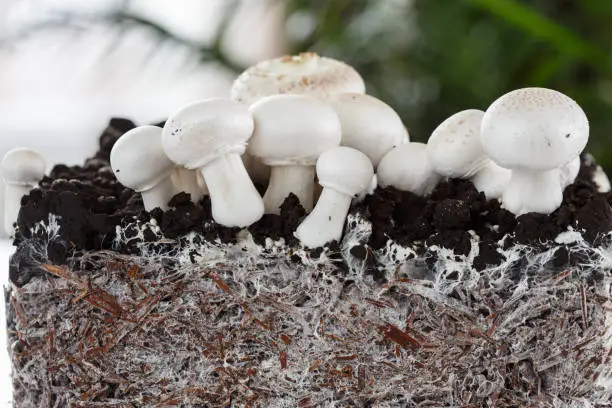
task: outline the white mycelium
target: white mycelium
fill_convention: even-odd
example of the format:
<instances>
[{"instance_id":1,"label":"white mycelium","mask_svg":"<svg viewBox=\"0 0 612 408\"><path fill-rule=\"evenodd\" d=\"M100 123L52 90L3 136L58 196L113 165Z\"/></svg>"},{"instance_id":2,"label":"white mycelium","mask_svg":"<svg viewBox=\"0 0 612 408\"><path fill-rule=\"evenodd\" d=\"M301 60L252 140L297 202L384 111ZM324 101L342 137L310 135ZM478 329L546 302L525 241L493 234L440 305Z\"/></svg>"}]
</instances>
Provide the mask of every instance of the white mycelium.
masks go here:
<instances>
[{"instance_id":1,"label":"white mycelium","mask_svg":"<svg viewBox=\"0 0 612 408\"><path fill-rule=\"evenodd\" d=\"M113 147L110 157L111 166L118 181L125 186L141 193L145 210L150 211L158 207L164 210L168 209L168 202L177 191L171 180L171 175L175 165L166 155L162 149L161 140L162 129L155 126L141 126L131 130L120 137Z\"/></svg>"},{"instance_id":2,"label":"white mycelium","mask_svg":"<svg viewBox=\"0 0 612 408\"><path fill-rule=\"evenodd\" d=\"M253 134L253 118L246 107L228 99L212 98L185 107L170 117L163 130L162 143L165 152L174 162L188 169L199 169L208 188L211 201L213 219L219 224L230 227L245 227L259 220L263 214L263 202L247 173L240 156L245 150L246 144Z\"/></svg>"},{"instance_id":3,"label":"white mycelium","mask_svg":"<svg viewBox=\"0 0 612 408\"><path fill-rule=\"evenodd\" d=\"M431 165L426 152L426 144L416 142L413 142L398 146L392 149L384 156L379 165L377 171L378 184L383 187L391 186L402 191L409 191L418 195L427 195L435 188L440 179L440 175L435 172Z\"/></svg>"},{"instance_id":4,"label":"white mycelium","mask_svg":"<svg viewBox=\"0 0 612 408\"><path fill-rule=\"evenodd\" d=\"M322 193L314 209L296 230L295 235L305 246L313 248L321 246L332 241L341 239L344 224L352 199L368 187L372 180L373 174L373 167L369 158L358 150L347 147L336 147L322 154L316 164L316 170L319 182L323 187Z\"/></svg>"},{"instance_id":5,"label":"white mycelium","mask_svg":"<svg viewBox=\"0 0 612 408\"><path fill-rule=\"evenodd\" d=\"M544 88L524 88L507 93L495 101L487 110L482 120L481 135L481 143L486 154L499 165L512 170L512 176L502 195L502 204L508 210L517 215L529 212L550 213L559 207L562 201L562 190L559 173L560 168L576 158L586 145L589 133L589 125L586 115L576 102L560 92Z\"/></svg>"},{"instance_id":6,"label":"white mycelium","mask_svg":"<svg viewBox=\"0 0 612 408\"><path fill-rule=\"evenodd\" d=\"M295 194L304 208L310 210L313 205L313 191L315 175L315 163L322 153L338 145L341 138L340 122L336 113L328 104L312 97L301 95L273 95L259 101L249 108L254 117L255 129L248 150L250 154L272 167L270 181L264 199L266 213L279 213L281 204L290 193Z\"/></svg>"},{"instance_id":7,"label":"white mycelium","mask_svg":"<svg viewBox=\"0 0 612 408\"><path fill-rule=\"evenodd\" d=\"M510 179L510 170L502 168L490 160L484 152L480 140L480 129L484 112L476 109L471 109L458 112L445 120L434 130L427 143L427 153L432 166L437 173L445 177L470 179L478 190L484 193L488 199L501 197L503 189Z\"/></svg>"},{"instance_id":8,"label":"white mycelium","mask_svg":"<svg viewBox=\"0 0 612 408\"><path fill-rule=\"evenodd\" d=\"M42 179L45 173L46 165L44 158L38 152L25 148L18 148L10 151L5 155L0 166L1 175L5 183L5 202L4 225L5 231L10 237L14 232L14 224L17 220L21 204L22 197L30 192L33 187Z\"/></svg>"},{"instance_id":9,"label":"white mycelium","mask_svg":"<svg viewBox=\"0 0 612 408\"><path fill-rule=\"evenodd\" d=\"M360 151L368 156L375 168L386 153L394 147L407 143L409 139L408 134L398 114L389 105L378 99L368 95L353 93L330 95L329 102L337 113L342 127L342 138L341 145L351 147Z\"/></svg>"}]
</instances>

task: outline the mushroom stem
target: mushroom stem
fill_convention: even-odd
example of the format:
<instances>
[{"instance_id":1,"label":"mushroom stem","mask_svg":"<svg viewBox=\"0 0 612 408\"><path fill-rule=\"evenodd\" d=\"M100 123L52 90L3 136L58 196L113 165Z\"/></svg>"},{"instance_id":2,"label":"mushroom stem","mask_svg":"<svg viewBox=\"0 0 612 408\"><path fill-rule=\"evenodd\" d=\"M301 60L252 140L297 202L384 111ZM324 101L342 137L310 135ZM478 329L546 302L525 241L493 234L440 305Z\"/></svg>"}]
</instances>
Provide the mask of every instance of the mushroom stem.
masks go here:
<instances>
[{"instance_id":1,"label":"mushroom stem","mask_svg":"<svg viewBox=\"0 0 612 408\"><path fill-rule=\"evenodd\" d=\"M215 221L220 224L229 227L246 227L257 221L263 216L264 208L261 197L251 181L239 154L235 153L230 153L216 159L200 169L202 175L208 188L211 200L212 214Z\"/></svg>"},{"instance_id":2,"label":"mushroom stem","mask_svg":"<svg viewBox=\"0 0 612 408\"><path fill-rule=\"evenodd\" d=\"M322 193L314 209L304 220L297 229L294 235L306 246L312 248L320 247L329 242L341 239L344 225L351 203L352 197L329 188L323 188Z\"/></svg>"},{"instance_id":3,"label":"mushroom stem","mask_svg":"<svg viewBox=\"0 0 612 408\"><path fill-rule=\"evenodd\" d=\"M511 177L512 172L508 169L503 168L488 159L487 163L482 166L470 179L478 191L484 193L487 199L495 199L501 197L505 188Z\"/></svg>"},{"instance_id":4,"label":"mushroom stem","mask_svg":"<svg viewBox=\"0 0 612 408\"><path fill-rule=\"evenodd\" d=\"M9 236L13 236L15 231L14 228L14 223L17 222L18 216L21 206L21 199L31 191L33 187L29 185L6 185L5 194L5 214L4 223L5 231Z\"/></svg>"},{"instance_id":5,"label":"mushroom stem","mask_svg":"<svg viewBox=\"0 0 612 408\"><path fill-rule=\"evenodd\" d=\"M506 187L502 196L502 203L504 208L518 216L525 213L534 212L548 214L554 211L561 205L563 197L561 185L559 181L559 169L555 169L542 171L537 171L522 169L514 169L509 182Z\"/></svg>"},{"instance_id":6,"label":"mushroom stem","mask_svg":"<svg viewBox=\"0 0 612 408\"><path fill-rule=\"evenodd\" d=\"M306 211L310 211L313 207L315 166L293 165L271 166L270 182L263 199L266 213L275 214L280 214L280 207L284 201L291 193L295 194Z\"/></svg>"},{"instance_id":7,"label":"mushroom stem","mask_svg":"<svg viewBox=\"0 0 612 408\"><path fill-rule=\"evenodd\" d=\"M150 189L142 191L140 191L145 209L145 210L149 212L156 208L159 208L165 211L169 209L168 202L176 193L176 189L170 177L166 177L159 183Z\"/></svg>"},{"instance_id":8,"label":"mushroom stem","mask_svg":"<svg viewBox=\"0 0 612 408\"><path fill-rule=\"evenodd\" d=\"M173 172L172 178L177 190L178 191L188 193L191 197L191 201L195 203L199 202L205 193L198 183L197 176L197 171L186 169L182 167L176 167Z\"/></svg>"}]
</instances>

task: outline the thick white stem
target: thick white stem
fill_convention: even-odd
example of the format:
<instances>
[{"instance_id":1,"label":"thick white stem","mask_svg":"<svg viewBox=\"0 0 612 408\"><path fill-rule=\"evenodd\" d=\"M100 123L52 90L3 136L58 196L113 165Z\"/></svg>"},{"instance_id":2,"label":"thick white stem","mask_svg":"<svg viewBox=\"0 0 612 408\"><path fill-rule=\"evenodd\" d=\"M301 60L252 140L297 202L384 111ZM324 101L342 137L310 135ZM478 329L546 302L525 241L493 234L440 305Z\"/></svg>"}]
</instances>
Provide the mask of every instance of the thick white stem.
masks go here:
<instances>
[{"instance_id":1,"label":"thick white stem","mask_svg":"<svg viewBox=\"0 0 612 408\"><path fill-rule=\"evenodd\" d=\"M558 169L543 171L533 171L521 169L514 169L510 181L506 187L502 196L502 203L504 208L518 216L525 213L534 212L548 214L556 210L561 204L563 198Z\"/></svg>"},{"instance_id":2,"label":"thick white stem","mask_svg":"<svg viewBox=\"0 0 612 408\"><path fill-rule=\"evenodd\" d=\"M141 191L144 206L146 211L151 211L156 208L159 208L165 211L169 209L168 203L172 197L176 194L176 189L170 177L167 177L150 189L145 191Z\"/></svg>"},{"instance_id":3,"label":"thick white stem","mask_svg":"<svg viewBox=\"0 0 612 408\"><path fill-rule=\"evenodd\" d=\"M501 197L505 188L511 179L512 171L502 167L491 161L490 161L485 165L475 174L470 179L477 190L484 193L487 199L495 199Z\"/></svg>"},{"instance_id":4,"label":"thick white stem","mask_svg":"<svg viewBox=\"0 0 612 408\"><path fill-rule=\"evenodd\" d=\"M205 192L199 184L198 181L198 171L186 169L181 167L178 167L173 170L172 179L177 191L186 193L190 195L192 202L196 203L202 198Z\"/></svg>"},{"instance_id":5,"label":"thick white stem","mask_svg":"<svg viewBox=\"0 0 612 408\"><path fill-rule=\"evenodd\" d=\"M5 204L4 225L5 231L9 236L13 236L15 231L14 228L14 223L16 223L21 206L21 200L24 195L28 194L32 190L33 186L23 185L7 185L5 189Z\"/></svg>"},{"instance_id":6,"label":"thick white stem","mask_svg":"<svg viewBox=\"0 0 612 408\"><path fill-rule=\"evenodd\" d=\"M351 203L352 197L329 188L323 188L322 193L314 209L304 220L298 227L294 235L298 238L303 245L312 248L320 247L329 242L341 239L344 225Z\"/></svg>"},{"instance_id":7,"label":"thick white stem","mask_svg":"<svg viewBox=\"0 0 612 408\"><path fill-rule=\"evenodd\" d=\"M288 166L273 166L271 169L270 181L266 192L263 198L265 206L266 213L275 214L280 214L280 207L291 192L297 196L302 206L309 212L313 206L314 192L315 166L304 166L290 165Z\"/></svg>"},{"instance_id":8,"label":"thick white stem","mask_svg":"<svg viewBox=\"0 0 612 408\"><path fill-rule=\"evenodd\" d=\"M231 153L221 157L201 168L201 172L208 188L211 201L213 219L219 224L229 227L246 227L256 222L263 216L264 210L263 201L250 179L239 154Z\"/></svg>"}]
</instances>

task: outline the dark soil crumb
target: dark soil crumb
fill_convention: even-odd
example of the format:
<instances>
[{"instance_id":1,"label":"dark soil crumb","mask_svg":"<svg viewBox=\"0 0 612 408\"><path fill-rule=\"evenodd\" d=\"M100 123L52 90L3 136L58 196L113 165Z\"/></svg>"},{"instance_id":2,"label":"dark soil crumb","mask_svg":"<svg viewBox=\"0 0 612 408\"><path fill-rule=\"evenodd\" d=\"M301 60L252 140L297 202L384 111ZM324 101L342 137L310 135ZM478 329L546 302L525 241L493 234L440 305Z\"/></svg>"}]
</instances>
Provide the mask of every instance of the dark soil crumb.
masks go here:
<instances>
[{"instance_id":1,"label":"dark soil crumb","mask_svg":"<svg viewBox=\"0 0 612 408\"><path fill-rule=\"evenodd\" d=\"M351 213L359 213L372 223L372 234L365 247L356 247L350 252L358 259L367 260L368 265L375 265L374 251L385 246L389 238L401 245L413 247L420 254L426 256L430 247L437 246L452 249L456 255L468 255L471 250L471 233L479 237L479 253L473 265L480 269L503 262L503 255L497 251L499 241L507 235L504 248L520 243L543 248L569 226L581 231L588 242L597 244L612 228L612 195L600 193L592 180L596 165L584 157L577 181L565 189L562 207L550 215L530 213L517 217L501 208L498 201L488 201L469 181L454 179L439 184L428 198L390 188L378 189L353 208ZM165 238L177 238L193 230L209 241L234 242L238 230L221 226L213 222L209 198L205 197L198 203L193 203L186 193L177 194L170 203L171 209L165 212L156 209L149 213L144 210L140 195L118 183L109 166L110 151L121 135L136 126L131 120L114 118L99 138L99 151L82 166L56 165L34 190L23 198L15 244L32 237L32 229L38 222L46 223L50 214L58 215L59 233L47 244L48 259L57 264L63 264L80 251L111 248L120 253L131 254L139 251L136 239L121 245L116 239L117 227L128 228L136 221L145 222L155 218ZM263 244L268 237L274 240L283 238L289 246L299 245L293 234L306 213L296 197L292 194L283 202L280 215L267 215L248 228L256 243ZM144 239L150 243L160 238L150 230L144 230ZM564 259L560 252L556 263ZM24 282L25 277L12 281ZM316 250L309 255L316 257Z\"/></svg>"}]
</instances>

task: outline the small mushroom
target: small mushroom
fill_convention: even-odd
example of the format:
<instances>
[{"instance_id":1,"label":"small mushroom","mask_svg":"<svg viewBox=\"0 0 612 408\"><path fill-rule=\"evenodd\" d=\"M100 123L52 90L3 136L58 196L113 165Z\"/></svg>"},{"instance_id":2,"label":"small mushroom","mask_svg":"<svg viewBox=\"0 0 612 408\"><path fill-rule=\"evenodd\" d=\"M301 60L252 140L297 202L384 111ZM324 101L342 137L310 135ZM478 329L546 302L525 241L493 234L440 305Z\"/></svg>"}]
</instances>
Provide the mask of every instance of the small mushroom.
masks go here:
<instances>
[{"instance_id":1,"label":"small mushroom","mask_svg":"<svg viewBox=\"0 0 612 408\"><path fill-rule=\"evenodd\" d=\"M585 113L575 101L560 92L544 88L524 88L507 93L495 101L487 110L483 118L480 137L484 152L497 164L512 171L511 179L505 188L502 197L502 206L516 215L532 212L548 214L559 208L563 198L559 172L561 167L575 159L585 147L588 140L589 124Z\"/></svg>"},{"instance_id":2,"label":"small mushroom","mask_svg":"<svg viewBox=\"0 0 612 408\"><path fill-rule=\"evenodd\" d=\"M240 155L245 151L247 141L251 138L253 131L253 118L245 106L224 98L211 98L187 106L170 117L164 127L162 137L163 149L171 160L187 169L200 171L208 188L211 201L213 219L219 224L229 227L245 227L259 220L263 214L263 202L247 173Z\"/></svg>"},{"instance_id":3,"label":"small mushroom","mask_svg":"<svg viewBox=\"0 0 612 408\"><path fill-rule=\"evenodd\" d=\"M323 187L322 194L313 210L298 227L294 235L304 245L311 248L319 247L334 240L340 240L346 218L352 199L366 189L372 180L374 172L372 164L368 157L360 151L348 147L340 146L331 149L322 154L316 162L316 172L320 183Z\"/></svg>"},{"instance_id":4,"label":"small mushroom","mask_svg":"<svg viewBox=\"0 0 612 408\"><path fill-rule=\"evenodd\" d=\"M5 183L5 195L4 199L5 205L4 224L5 232L11 237L14 233L14 225L17 221L19 212L21 207L21 201L22 197L28 194L40 181L44 177L46 166L44 158L37 152L33 150L24 148L18 148L7 152L2 161L0 166L3 179Z\"/></svg>"},{"instance_id":5,"label":"small mushroom","mask_svg":"<svg viewBox=\"0 0 612 408\"><path fill-rule=\"evenodd\" d=\"M578 156L568 163L561 167L559 173L561 186L563 190L564 189L575 181L579 173L581 164L581 160L579 156Z\"/></svg>"},{"instance_id":6,"label":"small mushroom","mask_svg":"<svg viewBox=\"0 0 612 408\"><path fill-rule=\"evenodd\" d=\"M287 56L263 61L247 69L235 81L231 89L231 99L245 104L250 105L267 96L278 94L305 94L321 99L325 99L330 95L338 93L365 93L364 81L354 68L340 61L320 56L312 51L293 56Z\"/></svg>"},{"instance_id":7,"label":"small mushroom","mask_svg":"<svg viewBox=\"0 0 612 408\"><path fill-rule=\"evenodd\" d=\"M502 168L490 160L483 150L480 140L480 127L485 113L481 110L471 109L458 112L445 120L433 131L427 143L427 153L432 167L439 174L445 177L467 179L471 180L477 190L483 192L488 199L499 198L510 179L511 174L510 170Z\"/></svg>"},{"instance_id":8,"label":"small mushroom","mask_svg":"<svg viewBox=\"0 0 612 408\"><path fill-rule=\"evenodd\" d=\"M344 93L329 96L329 102L335 110L340 120L342 129L342 136L341 145L351 147L361 151L369 157L375 168L386 153L395 146L407 143L409 140L408 133L398 114L387 104L372 96L355 93Z\"/></svg>"},{"instance_id":9,"label":"small mushroom","mask_svg":"<svg viewBox=\"0 0 612 408\"><path fill-rule=\"evenodd\" d=\"M132 189L141 194L144 206L146 211L151 211L156 208L168 210L168 202L177 191L170 178L175 165L166 155L163 150L161 141L162 129L156 126L140 126L129 131L120 137L114 145L111 151L110 158L111 167L118 181L124 186Z\"/></svg>"},{"instance_id":10,"label":"small mushroom","mask_svg":"<svg viewBox=\"0 0 612 408\"><path fill-rule=\"evenodd\" d=\"M408 191L421 196L428 195L436 186L440 180L440 175L436 173L432 167L428 158L426 144L415 142L411 142L406 144L398 146L390 150L382 159L379 164L377 171L378 185L384 188L390 186L402 191Z\"/></svg>"},{"instance_id":11,"label":"small mushroom","mask_svg":"<svg viewBox=\"0 0 612 408\"><path fill-rule=\"evenodd\" d=\"M340 121L331 106L313 97L302 95L273 95L260 100L249 108L254 117L255 129L248 148L249 153L271 167L270 181L263 199L266 213L279 213L281 204L290 193L295 194L304 208L309 211L313 205L313 190L315 175L315 165L318 158L323 152L340 144L341 135Z\"/></svg>"},{"instance_id":12,"label":"small mushroom","mask_svg":"<svg viewBox=\"0 0 612 408\"><path fill-rule=\"evenodd\" d=\"M177 191L189 194L192 202L196 203L200 201L203 196L208 194L205 182L199 180L198 176L200 173L194 170L186 169L180 166L176 166L171 176L172 181L175 186Z\"/></svg>"}]
</instances>

